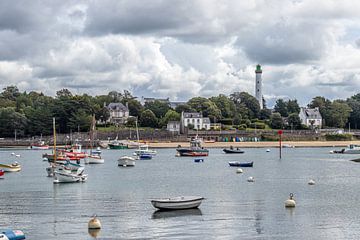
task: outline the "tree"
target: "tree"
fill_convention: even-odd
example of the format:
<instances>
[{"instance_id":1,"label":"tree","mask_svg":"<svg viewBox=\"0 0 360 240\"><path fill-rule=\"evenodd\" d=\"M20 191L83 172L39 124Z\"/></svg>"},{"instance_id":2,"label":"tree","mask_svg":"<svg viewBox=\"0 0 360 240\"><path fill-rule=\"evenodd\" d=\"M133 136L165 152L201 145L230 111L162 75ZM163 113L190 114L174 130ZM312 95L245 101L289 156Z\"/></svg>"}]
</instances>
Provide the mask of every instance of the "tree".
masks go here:
<instances>
[{"instance_id":1,"label":"tree","mask_svg":"<svg viewBox=\"0 0 360 240\"><path fill-rule=\"evenodd\" d=\"M129 111L129 115L132 116L140 116L140 115L144 108L143 107L140 102L135 99L129 99L127 100Z\"/></svg>"},{"instance_id":2,"label":"tree","mask_svg":"<svg viewBox=\"0 0 360 240\"><path fill-rule=\"evenodd\" d=\"M196 110L196 112L201 112L204 118L205 117L209 117L214 123L215 119L220 119L221 117L221 112L215 103L206 98L200 97L195 97L191 99L187 103L191 108Z\"/></svg>"},{"instance_id":3,"label":"tree","mask_svg":"<svg viewBox=\"0 0 360 240\"><path fill-rule=\"evenodd\" d=\"M357 94L347 99L347 103L351 109L351 112L349 118L349 123L352 128L358 129L360 126L360 94Z\"/></svg>"},{"instance_id":4,"label":"tree","mask_svg":"<svg viewBox=\"0 0 360 240\"><path fill-rule=\"evenodd\" d=\"M10 100L11 101L15 101L16 99L20 94L20 93L17 87L15 86L7 86L7 87L2 89L4 90L0 95L0 97L4 99Z\"/></svg>"},{"instance_id":5,"label":"tree","mask_svg":"<svg viewBox=\"0 0 360 240\"><path fill-rule=\"evenodd\" d=\"M169 104L158 100L157 100L150 102L146 102L144 107L146 108L144 109L148 109L150 110L154 113L157 118L161 118L164 117L167 112L170 108Z\"/></svg>"},{"instance_id":6,"label":"tree","mask_svg":"<svg viewBox=\"0 0 360 240\"><path fill-rule=\"evenodd\" d=\"M81 109L76 112L72 113L71 117L69 120L69 128L74 131L76 131L78 130L82 132L86 132L90 130L91 120L92 120L92 116L82 109Z\"/></svg>"},{"instance_id":7,"label":"tree","mask_svg":"<svg viewBox=\"0 0 360 240\"><path fill-rule=\"evenodd\" d=\"M0 108L0 136L3 137L10 137L14 136L15 130L16 130L18 136L24 135L24 132L26 128L27 120L26 116L22 114L15 111L15 108L9 107L7 108Z\"/></svg>"},{"instance_id":8,"label":"tree","mask_svg":"<svg viewBox=\"0 0 360 240\"><path fill-rule=\"evenodd\" d=\"M71 90L66 89L62 89L56 92L57 99L58 98L71 98L73 96L71 92L69 91Z\"/></svg>"},{"instance_id":9,"label":"tree","mask_svg":"<svg viewBox=\"0 0 360 240\"><path fill-rule=\"evenodd\" d=\"M176 105L175 111L181 114L183 112L193 112L197 111L187 104L181 104L177 106Z\"/></svg>"},{"instance_id":10,"label":"tree","mask_svg":"<svg viewBox=\"0 0 360 240\"><path fill-rule=\"evenodd\" d=\"M160 122L160 126L166 126L169 121L179 121L180 119L180 114L175 111L170 109L161 120Z\"/></svg>"},{"instance_id":11,"label":"tree","mask_svg":"<svg viewBox=\"0 0 360 240\"><path fill-rule=\"evenodd\" d=\"M290 116L291 113L295 113L299 114L300 112L300 108L298 104L296 99L292 100L288 100L287 105L287 111Z\"/></svg>"},{"instance_id":12,"label":"tree","mask_svg":"<svg viewBox=\"0 0 360 240\"><path fill-rule=\"evenodd\" d=\"M270 119L271 114L271 110L267 109L263 108L265 109L261 109L259 115L259 119L262 120Z\"/></svg>"},{"instance_id":13,"label":"tree","mask_svg":"<svg viewBox=\"0 0 360 240\"><path fill-rule=\"evenodd\" d=\"M327 125L331 127L343 128L348 121L348 119L350 115L351 109L345 101L341 100L334 100L329 109L330 115L327 120Z\"/></svg>"},{"instance_id":14,"label":"tree","mask_svg":"<svg viewBox=\"0 0 360 240\"><path fill-rule=\"evenodd\" d=\"M282 99L277 99L277 100L274 107L274 111L279 113L282 117L287 117L288 115L287 103Z\"/></svg>"},{"instance_id":15,"label":"tree","mask_svg":"<svg viewBox=\"0 0 360 240\"><path fill-rule=\"evenodd\" d=\"M230 118L234 117L235 113L235 105L233 101L231 101L231 99L226 96L222 94L221 94L216 97L212 97L208 99L213 102L218 108L221 112L222 119L223 118Z\"/></svg>"},{"instance_id":16,"label":"tree","mask_svg":"<svg viewBox=\"0 0 360 240\"><path fill-rule=\"evenodd\" d=\"M150 110L148 109L144 111L143 111L140 116L140 121L139 119L140 126L145 127L149 127L156 128L158 125L158 120L154 113Z\"/></svg>"},{"instance_id":17,"label":"tree","mask_svg":"<svg viewBox=\"0 0 360 240\"><path fill-rule=\"evenodd\" d=\"M260 107L259 103L256 98L245 92L235 92L230 95L230 98L234 103L236 107L236 111L241 114L244 119L251 119L258 118L259 116L260 111Z\"/></svg>"},{"instance_id":18,"label":"tree","mask_svg":"<svg viewBox=\"0 0 360 240\"><path fill-rule=\"evenodd\" d=\"M281 113L276 112L272 114L270 118L270 126L275 129L282 129L284 124L283 125L283 120L280 114Z\"/></svg>"},{"instance_id":19,"label":"tree","mask_svg":"<svg viewBox=\"0 0 360 240\"><path fill-rule=\"evenodd\" d=\"M288 117L288 126L292 128L290 129L301 129L301 120L298 114L299 113L291 113Z\"/></svg>"}]
</instances>

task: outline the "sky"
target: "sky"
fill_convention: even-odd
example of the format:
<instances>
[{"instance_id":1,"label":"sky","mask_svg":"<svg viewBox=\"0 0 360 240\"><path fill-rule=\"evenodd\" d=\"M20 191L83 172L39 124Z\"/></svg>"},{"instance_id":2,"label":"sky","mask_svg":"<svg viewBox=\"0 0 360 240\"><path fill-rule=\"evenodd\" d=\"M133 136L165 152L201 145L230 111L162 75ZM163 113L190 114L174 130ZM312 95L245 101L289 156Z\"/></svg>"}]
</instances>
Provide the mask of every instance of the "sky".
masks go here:
<instances>
[{"instance_id":1,"label":"sky","mask_svg":"<svg viewBox=\"0 0 360 240\"><path fill-rule=\"evenodd\" d=\"M31 0L0 0L0 88L15 85L22 91L35 91L54 96L59 89L67 88L74 94L102 95L112 91L129 90L134 96L169 98L173 101L184 101L197 96L208 97L242 91L255 95L255 66L261 64L263 71L263 95L269 106L277 99L297 99L301 106L306 106L314 96L323 96L330 99L345 99L360 92L360 1L312 0L178 0L91 0L87 1L57 0L47 1Z\"/></svg>"}]
</instances>

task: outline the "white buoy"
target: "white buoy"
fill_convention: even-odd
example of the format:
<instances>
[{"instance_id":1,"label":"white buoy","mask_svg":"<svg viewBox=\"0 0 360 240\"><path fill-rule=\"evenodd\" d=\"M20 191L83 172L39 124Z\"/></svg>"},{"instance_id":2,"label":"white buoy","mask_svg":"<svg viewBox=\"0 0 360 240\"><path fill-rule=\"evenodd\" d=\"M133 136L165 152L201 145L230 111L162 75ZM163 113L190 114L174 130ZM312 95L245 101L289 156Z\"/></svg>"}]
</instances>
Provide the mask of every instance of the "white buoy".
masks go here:
<instances>
[{"instance_id":1,"label":"white buoy","mask_svg":"<svg viewBox=\"0 0 360 240\"><path fill-rule=\"evenodd\" d=\"M88 229L99 229L101 228L101 224L99 218L98 220L95 214L94 217L89 220L88 225Z\"/></svg>"},{"instance_id":2,"label":"white buoy","mask_svg":"<svg viewBox=\"0 0 360 240\"><path fill-rule=\"evenodd\" d=\"M19 157L22 155L18 154L14 156Z\"/></svg>"},{"instance_id":3,"label":"white buoy","mask_svg":"<svg viewBox=\"0 0 360 240\"><path fill-rule=\"evenodd\" d=\"M290 208L295 207L296 203L294 199L293 200L293 195L291 192L290 195L289 199L285 201L285 207Z\"/></svg>"},{"instance_id":4,"label":"white buoy","mask_svg":"<svg viewBox=\"0 0 360 240\"><path fill-rule=\"evenodd\" d=\"M13 153L12 151L11 155L15 155L14 151Z\"/></svg>"},{"instance_id":5,"label":"white buoy","mask_svg":"<svg viewBox=\"0 0 360 240\"><path fill-rule=\"evenodd\" d=\"M254 182L255 181L253 177L251 176L246 180L249 182Z\"/></svg>"},{"instance_id":6,"label":"white buoy","mask_svg":"<svg viewBox=\"0 0 360 240\"><path fill-rule=\"evenodd\" d=\"M315 185L315 181L312 179L311 178L308 182L308 185Z\"/></svg>"},{"instance_id":7,"label":"white buoy","mask_svg":"<svg viewBox=\"0 0 360 240\"><path fill-rule=\"evenodd\" d=\"M236 173L243 173L243 170L240 168L239 167L236 171Z\"/></svg>"},{"instance_id":8,"label":"white buoy","mask_svg":"<svg viewBox=\"0 0 360 240\"><path fill-rule=\"evenodd\" d=\"M270 152L270 149L266 149L266 152Z\"/></svg>"}]
</instances>

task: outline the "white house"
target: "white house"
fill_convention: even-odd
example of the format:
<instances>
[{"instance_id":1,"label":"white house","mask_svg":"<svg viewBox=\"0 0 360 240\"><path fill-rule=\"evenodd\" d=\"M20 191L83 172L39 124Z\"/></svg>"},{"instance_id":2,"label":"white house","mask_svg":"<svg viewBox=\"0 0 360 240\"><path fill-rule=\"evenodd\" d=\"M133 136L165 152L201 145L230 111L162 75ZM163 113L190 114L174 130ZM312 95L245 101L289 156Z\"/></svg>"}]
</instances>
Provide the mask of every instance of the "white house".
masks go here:
<instances>
[{"instance_id":1,"label":"white house","mask_svg":"<svg viewBox=\"0 0 360 240\"><path fill-rule=\"evenodd\" d=\"M181 129L183 133L185 127L187 127L191 124L194 128L192 129L199 130L203 130L201 129L209 130L210 128L210 119L206 117L207 118L203 118L202 113L192 112L182 112L181 117Z\"/></svg>"},{"instance_id":2,"label":"white house","mask_svg":"<svg viewBox=\"0 0 360 240\"><path fill-rule=\"evenodd\" d=\"M179 135L180 131L180 121L169 121L167 124L167 130L171 132L178 133Z\"/></svg>"},{"instance_id":3,"label":"white house","mask_svg":"<svg viewBox=\"0 0 360 240\"><path fill-rule=\"evenodd\" d=\"M110 103L107 107L110 113L109 122L115 124L125 124L129 116L129 110L127 106L125 106L121 103Z\"/></svg>"},{"instance_id":4,"label":"white house","mask_svg":"<svg viewBox=\"0 0 360 240\"><path fill-rule=\"evenodd\" d=\"M322 117L321 115L318 107L314 108L307 108L302 107L300 110L299 116L302 124L303 124L309 127L321 128L322 124Z\"/></svg>"}]
</instances>

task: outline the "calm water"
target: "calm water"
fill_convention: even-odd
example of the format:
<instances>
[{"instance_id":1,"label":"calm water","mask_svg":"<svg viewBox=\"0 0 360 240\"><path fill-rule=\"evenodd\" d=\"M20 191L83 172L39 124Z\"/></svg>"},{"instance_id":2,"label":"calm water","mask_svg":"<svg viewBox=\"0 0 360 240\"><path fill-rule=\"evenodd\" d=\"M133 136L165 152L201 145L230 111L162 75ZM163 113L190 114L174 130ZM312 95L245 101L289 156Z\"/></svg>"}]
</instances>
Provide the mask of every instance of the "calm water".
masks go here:
<instances>
[{"instance_id":1,"label":"calm water","mask_svg":"<svg viewBox=\"0 0 360 240\"><path fill-rule=\"evenodd\" d=\"M284 149L282 160L278 159L278 149L272 149L268 154L264 148L257 149L249 148L241 155L224 155L220 149L211 149L210 154L203 163L194 163L192 158L183 158L175 157L175 149L158 149L158 154L154 159L137 161L135 168L123 168L117 166L117 158L122 155L132 154L132 150L104 150L105 165L88 165L85 170L89 175L87 183L62 184L54 185L51 178L46 177L47 163L42 161L41 155L45 151L23 150L0 150L0 162L9 163L15 161L20 162L23 167L20 173L8 173L0 183L0 229L8 228L24 230L28 239L94 239L88 234L87 223L91 215L97 214L103 225L97 239L297 239L360 239L360 163L347 161L355 156L329 154L330 148L304 148ZM198 209L173 212L156 212L149 200L155 197L166 197L179 195L199 195L206 198ZM254 168L244 168L244 174L236 174L236 168L229 167L227 162L235 160L244 161L254 161ZM288 197L290 192L294 193L297 204L296 209L284 209L284 202ZM307 183L310 178L316 180L316 185L310 187ZM246 181L249 176L253 176L256 182L250 183ZM19 159L11 155L11 152L22 155Z\"/></svg>"}]
</instances>

